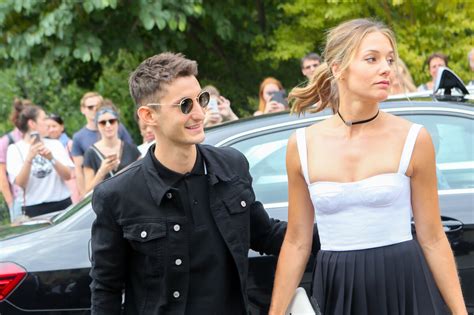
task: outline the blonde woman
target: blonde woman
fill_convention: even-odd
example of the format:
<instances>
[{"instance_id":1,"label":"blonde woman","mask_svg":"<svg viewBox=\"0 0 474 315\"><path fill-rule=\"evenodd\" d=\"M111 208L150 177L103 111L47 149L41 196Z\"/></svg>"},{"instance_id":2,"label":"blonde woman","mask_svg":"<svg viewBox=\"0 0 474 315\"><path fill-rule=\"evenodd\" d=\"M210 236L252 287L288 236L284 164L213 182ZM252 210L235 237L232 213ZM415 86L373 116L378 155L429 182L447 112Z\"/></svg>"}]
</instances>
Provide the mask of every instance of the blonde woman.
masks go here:
<instances>
[{"instance_id":1,"label":"blonde woman","mask_svg":"<svg viewBox=\"0 0 474 315\"><path fill-rule=\"evenodd\" d=\"M441 223L437 194L434 149L429 133L421 126L379 110L379 103L388 97L390 86L389 76L397 59L397 50L393 33L383 24L364 19L356 19L344 23L329 31L322 65L316 69L315 77L307 87L295 88L290 94L294 112L301 113L316 103L316 112L330 106L336 114L322 122L298 130L289 140L287 150L287 163L289 198L288 228L278 261L270 314L284 314L294 292L301 279L310 253L314 218L316 217L321 245L313 280L313 297L324 314L448 314L448 309L454 314L467 314L452 252ZM413 213L417 234L416 241L411 234L411 213Z\"/></svg>"}]
</instances>

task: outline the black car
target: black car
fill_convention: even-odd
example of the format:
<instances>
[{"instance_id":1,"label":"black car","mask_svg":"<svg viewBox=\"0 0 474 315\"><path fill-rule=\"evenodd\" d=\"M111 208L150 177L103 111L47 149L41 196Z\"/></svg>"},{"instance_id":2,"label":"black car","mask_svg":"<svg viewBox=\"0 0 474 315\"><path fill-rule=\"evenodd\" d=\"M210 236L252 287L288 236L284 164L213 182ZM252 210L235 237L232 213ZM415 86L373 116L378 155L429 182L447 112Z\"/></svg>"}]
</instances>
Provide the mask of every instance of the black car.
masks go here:
<instances>
[{"instance_id":1,"label":"black car","mask_svg":"<svg viewBox=\"0 0 474 315\"><path fill-rule=\"evenodd\" d=\"M27 225L0 229L0 270L0 314L88 314L90 304L89 279L90 259L90 228L94 218L89 197L78 204L51 218L38 218ZM462 103L429 101L422 102L397 101L382 103L381 109L425 126L431 134L436 148L439 188L439 196L443 225L454 252L465 299L470 311L474 311L474 110L472 105ZM285 155L287 139L296 128L303 127L327 118L332 113L325 112L300 116L283 113L250 118L207 129L205 142L218 146L232 146L244 153L249 161L256 198L263 202L271 217L287 220L287 179L285 167ZM276 258L249 251L250 266L249 270L248 293L250 298L252 314L265 313L270 301ZM310 260L301 284L309 291L314 260Z\"/></svg>"}]
</instances>

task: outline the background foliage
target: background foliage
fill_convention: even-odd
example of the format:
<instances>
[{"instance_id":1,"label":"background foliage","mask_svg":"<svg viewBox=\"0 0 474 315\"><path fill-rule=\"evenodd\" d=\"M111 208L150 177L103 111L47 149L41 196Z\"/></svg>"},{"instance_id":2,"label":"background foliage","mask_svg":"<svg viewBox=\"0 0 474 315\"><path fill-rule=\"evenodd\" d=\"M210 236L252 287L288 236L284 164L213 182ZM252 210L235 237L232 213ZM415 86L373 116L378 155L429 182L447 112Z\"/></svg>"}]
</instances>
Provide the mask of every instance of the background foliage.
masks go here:
<instances>
[{"instance_id":1,"label":"background foliage","mask_svg":"<svg viewBox=\"0 0 474 315\"><path fill-rule=\"evenodd\" d=\"M474 19L474 6L472 1L414 1L394 0L370 1L304 0L231 0L219 1L185 0L1 0L0 8L0 116L7 118L14 95L28 98L50 110L63 115L70 134L81 127L84 121L78 109L81 95L88 90L96 90L114 101L121 110L123 120L139 143L138 132L133 117L133 104L128 92L127 78L130 72L146 57L165 51L178 51L199 62L201 85L214 84L228 97L239 116L249 115L256 109L259 82L266 76L273 76L281 80L288 90L303 80L299 67L299 58L311 51L322 52L325 31L344 20L361 17L374 17L387 23L396 33L401 56L408 65L417 84L421 84L430 78L424 63L427 56L436 50L449 55L451 68L466 81L473 78L467 63L467 52L473 47ZM0 121L0 133L12 128L6 118Z\"/></svg>"}]
</instances>

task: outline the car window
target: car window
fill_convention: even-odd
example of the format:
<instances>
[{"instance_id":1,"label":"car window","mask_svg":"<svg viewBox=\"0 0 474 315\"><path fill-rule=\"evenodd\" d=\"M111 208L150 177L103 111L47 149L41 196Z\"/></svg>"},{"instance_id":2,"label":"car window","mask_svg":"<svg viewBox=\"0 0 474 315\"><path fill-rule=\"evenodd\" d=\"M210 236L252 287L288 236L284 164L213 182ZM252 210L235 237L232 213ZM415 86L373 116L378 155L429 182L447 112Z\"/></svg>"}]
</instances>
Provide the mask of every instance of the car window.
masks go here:
<instances>
[{"instance_id":1,"label":"car window","mask_svg":"<svg viewBox=\"0 0 474 315\"><path fill-rule=\"evenodd\" d=\"M283 202L287 202L288 198L287 186L286 161L286 147L288 139L293 131L290 129L269 134L259 135L253 138L243 140L230 146L242 152L247 158L249 162L250 170L253 180L253 186L257 199L265 204L270 203Z\"/></svg>"},{"instance_id":2,"label":"car window","mask_svg":"<svg viewBox=\"0 0 474 315\"><path fill-rule=\"evenodd\" d=\"M473 131L474 127L473 120L468 118L442 115L424 114L404 116L409 120L423 125L428 131L432 138L436 153L436 157L438 184L438 189L442 190L474 188L474 138Z\"/></svg>"}]
</instances>

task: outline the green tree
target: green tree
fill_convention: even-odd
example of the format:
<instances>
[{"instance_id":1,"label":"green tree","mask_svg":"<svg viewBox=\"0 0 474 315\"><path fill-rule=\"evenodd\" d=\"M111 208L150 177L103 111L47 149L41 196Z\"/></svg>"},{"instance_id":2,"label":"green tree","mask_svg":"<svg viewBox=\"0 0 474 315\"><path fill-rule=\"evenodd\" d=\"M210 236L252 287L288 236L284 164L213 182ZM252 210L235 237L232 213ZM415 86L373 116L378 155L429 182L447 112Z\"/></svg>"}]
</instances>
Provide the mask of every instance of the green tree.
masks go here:
<instances>
[{"instance_id":1,"label":"green tree","mask_svg":"<svg viewBox=\"0 0 474 315\"><path fill-rule=\"evenodd\" d=\"M298 58L310 51L323 52L325 32L345 20L363 17L372 17L384 22L394 30L397 38L399 53L410 69L415 81L419 84L430 80L425 64L426 59L432 52L442 52L449 56L449 66L462 78L467 81L471 76L467 62L467 54L473 46L474 24L472 17L474 13L474 3L470 1L437 1L423 0L419 1L389 0L378 1L372 0L361 2L305 0L298 0L279 5L285 16L285 22L280 24L269 38L258 36L254 42L257 60L283 61Z\"/></svg>"}]
</instances>

